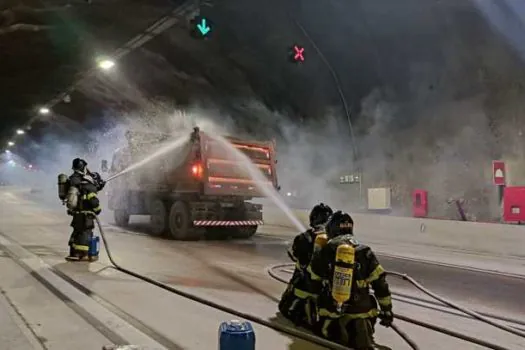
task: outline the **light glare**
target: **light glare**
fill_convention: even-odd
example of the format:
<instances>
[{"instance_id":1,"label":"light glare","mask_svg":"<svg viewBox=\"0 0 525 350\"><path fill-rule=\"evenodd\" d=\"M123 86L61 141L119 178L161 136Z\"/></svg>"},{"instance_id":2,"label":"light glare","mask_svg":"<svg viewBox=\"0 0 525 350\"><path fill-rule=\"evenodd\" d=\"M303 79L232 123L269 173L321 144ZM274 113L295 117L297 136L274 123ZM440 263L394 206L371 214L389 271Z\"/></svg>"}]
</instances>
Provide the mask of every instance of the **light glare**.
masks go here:
<instances>
[{"instance_id":1,"label":"light glare","mask_svg":"<svg viewBox=\"0 0 525 350\"><path fill-rule=\"evenodd\" d=\"M99 62L99 67L104 70L108 70L114 67L115 66L115 62L111 60L103 60Z\"/></svg>"}]
</instances>

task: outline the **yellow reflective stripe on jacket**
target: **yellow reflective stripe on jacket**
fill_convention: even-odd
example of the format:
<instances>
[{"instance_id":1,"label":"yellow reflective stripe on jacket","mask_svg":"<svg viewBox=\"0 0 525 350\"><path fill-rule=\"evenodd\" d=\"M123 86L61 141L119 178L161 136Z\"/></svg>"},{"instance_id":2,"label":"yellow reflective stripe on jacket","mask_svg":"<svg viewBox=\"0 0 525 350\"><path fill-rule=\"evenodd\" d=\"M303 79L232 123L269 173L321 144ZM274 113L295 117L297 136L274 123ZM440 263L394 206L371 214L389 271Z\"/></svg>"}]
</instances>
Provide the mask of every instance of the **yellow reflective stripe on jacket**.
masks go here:
<instances>
[{"instance_id":1,"label":"yellow reflective stripe on jacket","mask_svg":"<svg viewBox=\"0 0 525 350\"><path fill-rule=\"evenodd\" d=\"M347 321L357 319L369 318L376 317L379 315L379 310L375 308L374 308L369 311L364 313L362 313L350 314L346 313L342 315L342 320Z\"/></svg>"},{"instance_id":2,"label":"yellow reflective stripe on jacket","mask_svg":"<svg viewBox=\"0 0 525 350\"><path fill-rule=\"evenodd\" d=\"M310 264L307 268L307 272L309 273L312 280L314 280L319 281L323 279L318 275L313 272L311 268L311 266Z\"/></svg>"},{"instance_id":3,"label":"yellow reflective stripe on jacket","mask_svg":"<svg viewBox=\"0 0 525 350\"><path fill-rule=\"evenodd\" d=\"M317 298L317 295L315 294L304 291L297 288L294 288L294 295L301 299L312 298Z\"/></svg>"},{"instance_id":4,"label":"yellow reflective stripe on jacket","mask_svg":"<svg viewBox=\"0 0 525 350\"><path fill-rule=\"evenodd\" d=\"M378 279L385 271L383 267L379 264L372 272L366 280L369 282L367 283L371 283Z\"/></svg>"},{"instance_id":5,"label":"yellow reflective stripe on jacket","mask_svg":"<svg viewBox=\"0 0 525 350\"><path fill-rule=\"evenodd\" d=\"M357 287L360 288L366 288L369 284L367 280L356 280Z\"/></svg>"},{"instance_id":6,"label":"yellow reflective stripe on jacket","mask_svg":"<svg viewBox=\"0 0 525 350\"><path fill-rule=\"evenodd\" d=\"M376 307L372 309L367 312L361 313L354 313L356 314L349 313L345 313L343 314L335 312L332 312L327 309L323 308L319 308L319 316L324 317L328 317L334 319L342 318L345 320L359 319L366 318L376 317L379 315L379 311Z\"/></svg>"},{"instance_id":7,"label":"yellow reflective stripe on jacket","mask_svg":"<svg viewBox=\"0 0 525 350\"><path fill-rule=\"evenodd\" d=\"M94 213L95 212L96 213L101 211L101 206L97 206L97 207L92 209Z\"/></svg>"},{"instance_id":8,"label":"yellow reflective stripe on jacket","mask_svg":"<svg viewBox=\"0 0 525 350\"><path fill-rule=\"evenodd\" d=\"M97 196L96 193L92 192L93 193L90 193L86 195L84 195L84 199L89 200L96 197Z\"/></svg>"},{"instance_id":9,"label":"yellow reflective stripe on jacket","mask_svg":"<svg viewBox=\"0 0 525 350\"><path fill-rule=\"evenodd\" d=\"M382 306L388 306L392 304L392 301L391 296L386 296L388 297L378 298L377 299L378 303Z\"/></svg>"},{"instance_id":10,"label":"yellow reflective stripe on jacket","mask_svg":"<svg viewBox=\"0 0 525 350\"><path fill-rule=\"evenodd\" d=\"M73 249L81 251L89 251L89 246L85 245L81 245L73 244Z\"/></svg>"},{"instance_id":11,"label":"yellow reflective stripe on jacket","mask_svg":"<svg viewBox=\"0 0 525 350\"><path fill-rule=\"evenodd\" d=\"M371 283L378 279L385 271L383 267L379 264L372 272L369 276L369 277L364 280L356 280L357 287L360 288L364 288L368 287Z\"/></svg>"}]
</instances>

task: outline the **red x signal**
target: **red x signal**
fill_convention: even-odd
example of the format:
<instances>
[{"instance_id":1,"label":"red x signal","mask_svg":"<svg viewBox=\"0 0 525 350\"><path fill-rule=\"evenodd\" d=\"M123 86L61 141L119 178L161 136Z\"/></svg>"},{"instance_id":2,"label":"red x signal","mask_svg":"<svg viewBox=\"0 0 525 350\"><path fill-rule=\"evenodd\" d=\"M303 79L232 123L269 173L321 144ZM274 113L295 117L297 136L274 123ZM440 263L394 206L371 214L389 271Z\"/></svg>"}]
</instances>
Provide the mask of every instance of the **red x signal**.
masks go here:
<instances>
[{"instance_id":1,"label":"red x signal","mask_svg":"<svg viewBox=\"0 0 525 350\"><path fill-rule=\"evenodd\" d=\"M294 60L304 62L304 48L300 47L296 45L294 45Z\"/></svg>"}]
</instances>

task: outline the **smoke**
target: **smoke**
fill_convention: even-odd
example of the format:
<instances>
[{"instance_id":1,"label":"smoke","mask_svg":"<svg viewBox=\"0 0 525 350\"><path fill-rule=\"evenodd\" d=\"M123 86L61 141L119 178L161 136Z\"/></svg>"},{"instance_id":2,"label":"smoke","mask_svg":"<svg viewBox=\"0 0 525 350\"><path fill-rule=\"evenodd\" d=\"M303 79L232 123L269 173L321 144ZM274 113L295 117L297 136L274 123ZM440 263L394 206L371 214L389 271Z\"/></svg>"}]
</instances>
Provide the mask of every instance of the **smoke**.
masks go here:
<instances>
[{"instance_id":1,"label":"smoke","mask_svg":"<svg viewBox=\"0 0 525 350\"><path fill-rule=\"evenodd\" d=\"M302 22L337 72L350 105L360 160L354 164L348 125L341 111L329 72L287 15L274 13L278 2L266 3L230 0L224 7L218 6L210 15L221 26L213 40L201 41L190 38L184 28L174 29L150 46L141 49L120 62L116 70L85 81L79 88L89 98L115 110L109 122L79 139L67 139L50 134L40 148L34 151L42 161L47 182L54 184L57 171L68 172L73 157L84 156L95 171L101 159L110 159L115 150L125 142L125 130L156 132L190 132L195 125L210 133L277 141L278 175L281 192L292 205L308 208L320 201L336 207L354 211L366 207L366 188L391 186L395 213L410 214L410 194L415 187L429 191L431 215L456 217L455 209L448 204L450 198L466 199L467 212L479 219L491 218L499 212L496 190L492 184L491 161L500 158L507 162L510 184L521 184L525 179L523 126L525 70L516 39L522 31L518 25L510 26L501 16L501 6L496 10L482 1L466 2L377 1L333 2L331 7L317 1L305 1L293 14ZM286 60L287 48L295 43L306 46L307 62L300 66L293 66ZM353 173L359 168L363 169L362 184L339 184L339 177ZM515 22L522 14L516 14L516 4L508 2L507 13L514 11ZM255 20L247 10L261 14ZM472 4L477 4L478 14Z\"/></svg>"}]
</instances>

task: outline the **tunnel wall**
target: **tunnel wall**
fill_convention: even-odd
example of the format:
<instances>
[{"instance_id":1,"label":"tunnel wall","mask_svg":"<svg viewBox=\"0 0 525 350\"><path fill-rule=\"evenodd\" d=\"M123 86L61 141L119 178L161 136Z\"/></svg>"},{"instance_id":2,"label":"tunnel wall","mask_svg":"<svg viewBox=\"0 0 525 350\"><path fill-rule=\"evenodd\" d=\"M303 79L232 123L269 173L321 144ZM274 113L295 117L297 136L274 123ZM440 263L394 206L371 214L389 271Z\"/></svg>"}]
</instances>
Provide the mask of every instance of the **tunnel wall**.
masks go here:
<instances>
[{"instance_id":1,"label":"tunnel wall","mask_svg":"<svg viewBox=\"0 0 525 350\"><path fill-rule=\"evenodd\" d=\"M374 242L383 244L419 246L424 247L436 247L470 254L487 255L509 258L525 258L525 227L516 225L494 224L475 222L465 222L445 220L408 218L369 214L353 213L352 216L355 222L357 235L367 242ZM293 228L292 224L285 214L277 208L270 205L265 205L263 213L263 218L266 225L280 226ZM308 223L308 210L293 210L294 213L306 227Z\"/></svg>"}]
</instances>

